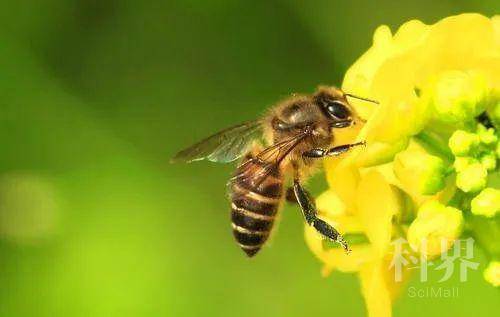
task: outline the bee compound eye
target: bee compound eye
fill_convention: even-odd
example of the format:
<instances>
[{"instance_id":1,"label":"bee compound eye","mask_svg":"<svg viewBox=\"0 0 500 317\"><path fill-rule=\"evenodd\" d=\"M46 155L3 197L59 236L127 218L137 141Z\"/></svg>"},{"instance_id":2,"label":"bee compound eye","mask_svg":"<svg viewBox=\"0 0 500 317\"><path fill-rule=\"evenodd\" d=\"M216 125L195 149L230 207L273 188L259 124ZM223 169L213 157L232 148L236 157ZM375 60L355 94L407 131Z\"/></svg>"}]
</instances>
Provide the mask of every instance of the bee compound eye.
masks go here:
<instances>
[{"instance_id":1,"label":"bee compound eye","mask_svg":"<svg viewBox=\"0 0 500 317\"><path fill-rule=\"evenodd\" d=\"M350 116L350 112L348 108L342 103L338 101L328 101L326 105L326 110L329 115L336 119L338 119L342 120L346 119Z\"/></svg>"}]
</instances>

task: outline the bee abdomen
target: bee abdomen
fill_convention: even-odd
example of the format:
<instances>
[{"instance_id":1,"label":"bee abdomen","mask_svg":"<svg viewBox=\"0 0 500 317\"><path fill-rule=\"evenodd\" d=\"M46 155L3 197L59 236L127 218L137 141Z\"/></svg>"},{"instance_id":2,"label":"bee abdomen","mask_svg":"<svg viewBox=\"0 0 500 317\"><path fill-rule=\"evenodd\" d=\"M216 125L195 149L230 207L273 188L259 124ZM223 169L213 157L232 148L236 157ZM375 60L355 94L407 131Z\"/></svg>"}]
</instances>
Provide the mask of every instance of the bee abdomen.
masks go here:
<instances>
[{"instance_id":1,"label":"bee abdomen","mask_svg":"<svg viewBox=\"0 0 500 317\"><path fill-rule=\"evenodd\" d=\"M252 186L251 182L241 181L237 181L232 184L232 196L231 213L233 234L238 244L249 257L253 256L257 253L267 240L273 227L274 221L283 195L281 174L277 173L268 177L257 187Z\"/></svg>"}]
</instances>

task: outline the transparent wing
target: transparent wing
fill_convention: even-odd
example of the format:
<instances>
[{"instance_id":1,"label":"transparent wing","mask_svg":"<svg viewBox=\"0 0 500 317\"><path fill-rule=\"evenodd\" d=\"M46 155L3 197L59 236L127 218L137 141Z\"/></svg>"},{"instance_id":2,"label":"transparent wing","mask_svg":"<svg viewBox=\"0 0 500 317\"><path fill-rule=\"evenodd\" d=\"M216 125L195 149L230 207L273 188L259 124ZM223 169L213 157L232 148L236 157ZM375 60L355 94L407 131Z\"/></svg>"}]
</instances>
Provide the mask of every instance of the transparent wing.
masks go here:
<instances>
[{"instance_id":1,"label":"transparent wing","mask_svg":"<svg viewBox=\"0 0 500 317\"><path fill-rule=\"evenodd\" d=\"M251 121L225 129L177 153L171 160L173 162L189 162L206 159L213 162L219 162L224 163L231 162L241 157L247 150L252 141L261 135L262 131L260 121Z\"/></svg>"},{"instance_id":2,"label":"transparent wing","mask_svg":"<svg viewBox=\"0 0 500 317\"><path fill-rule=\"evenodd\" d=\"M231 180L231 182L236 182L234 181L249 183L257 187L270 175L276 172L279 168L280 163L287 157L294 148L298 145L308 136L307 132L302 132L290 138L275 144L265 149L255 156L250 159L245 161L239 166L235 175Z\"/></svg>"}]
</instances>

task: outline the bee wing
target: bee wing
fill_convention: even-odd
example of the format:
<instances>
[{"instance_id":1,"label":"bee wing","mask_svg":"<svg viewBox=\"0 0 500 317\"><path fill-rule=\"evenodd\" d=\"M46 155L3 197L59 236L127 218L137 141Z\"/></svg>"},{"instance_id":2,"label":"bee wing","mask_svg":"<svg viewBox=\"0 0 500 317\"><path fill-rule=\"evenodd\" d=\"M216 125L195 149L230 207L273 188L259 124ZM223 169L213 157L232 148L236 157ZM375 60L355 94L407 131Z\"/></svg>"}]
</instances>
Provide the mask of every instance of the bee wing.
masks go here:
<instances>
[{"instance_id":1,"label":"bee wing","mask_svg":"<svg viewBox=\"0 0 500 317\"><path fill-rule=\"evenodd\" d=\"M239 166L236 174L231 180L231 182L250 182L253 186L257 187L270 175L274 173L278 170L281 163L294 148L298 145L309 135L304 131L296 135L266 148L254 157L244 162Z\"/></svg>"},{"instance_id":2,"label":"bee wing","mask_svg":"<svg viewBox=\"0 0 500 317\"><path fill-rule=\"evenodd\" d=\"M260 121L251 121L228 128L208 137L201 141L177 153L171 160L171 162L191 162L206 159L213 162L219 162L224 163L231 162L241 157L247 150L252 141L262 134L261 124Z\"/></svg>"}]
</instances>

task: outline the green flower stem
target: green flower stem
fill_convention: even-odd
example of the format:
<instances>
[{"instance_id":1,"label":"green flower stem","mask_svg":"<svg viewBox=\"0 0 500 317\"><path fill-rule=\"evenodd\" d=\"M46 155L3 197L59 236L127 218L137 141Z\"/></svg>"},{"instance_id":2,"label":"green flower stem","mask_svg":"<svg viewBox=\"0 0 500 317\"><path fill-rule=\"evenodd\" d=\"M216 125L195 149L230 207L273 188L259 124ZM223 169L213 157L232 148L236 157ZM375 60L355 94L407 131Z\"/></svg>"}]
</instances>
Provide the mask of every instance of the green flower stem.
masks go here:
<instances>
[{"instance_id":1,"label":"green flower stem","mask_svg":"<svg viewBox=\"0 0 500 317\"><path fill-rule=\"evenodd\" d=\"M449 164L451 164L454 160L454 156L451 152L449 148L446 140L444 140L436 133L428 131L422 131L413 138L421 145L431 154L439 156Z\"/></svg>"}]
</instances>

